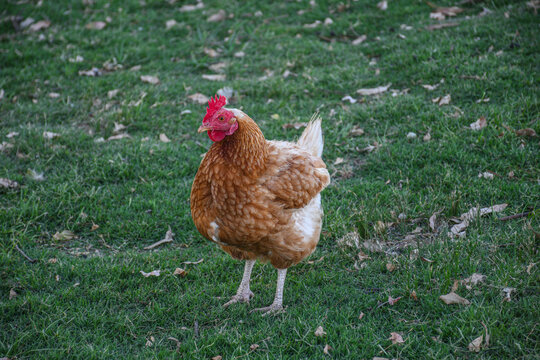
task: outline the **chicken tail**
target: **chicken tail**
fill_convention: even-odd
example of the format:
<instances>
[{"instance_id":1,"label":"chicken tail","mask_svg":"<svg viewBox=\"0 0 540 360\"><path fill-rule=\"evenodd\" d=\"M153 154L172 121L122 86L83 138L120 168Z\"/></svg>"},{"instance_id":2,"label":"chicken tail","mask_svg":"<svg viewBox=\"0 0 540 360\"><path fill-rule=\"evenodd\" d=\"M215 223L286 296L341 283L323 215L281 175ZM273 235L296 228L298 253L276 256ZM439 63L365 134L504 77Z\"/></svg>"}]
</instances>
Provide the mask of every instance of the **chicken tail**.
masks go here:
<instances>
[{"instance_id":1,"label":"chicken tail","mask_svg":"<svg viewBox=\"0 0 540 360\"><path fill-rule=\"evenodd\" d=\"M312 117L308 125L300 137L297 142L299 146L303 148L315 156L320 157L322 156L323 148L324 144L323 141L321 125L322 120L318 113L315 113Z\"/></svg>"}]
</instances>

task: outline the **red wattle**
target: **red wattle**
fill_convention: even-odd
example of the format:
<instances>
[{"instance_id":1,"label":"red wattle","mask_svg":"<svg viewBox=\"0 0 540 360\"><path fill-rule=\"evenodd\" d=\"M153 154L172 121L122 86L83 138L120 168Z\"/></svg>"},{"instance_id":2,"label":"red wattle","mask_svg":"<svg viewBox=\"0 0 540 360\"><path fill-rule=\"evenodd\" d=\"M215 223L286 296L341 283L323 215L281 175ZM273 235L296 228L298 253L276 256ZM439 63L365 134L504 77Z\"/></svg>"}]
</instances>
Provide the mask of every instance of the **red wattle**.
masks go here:
<instances>
[{"instance_id":1,"label":"red wattle","mask_svg":"<svg viewBox=\"0 0 540 360\"><path fill-rule=\"evenodd\" d=\"M211 130L207 132L209 137L213 142L217 142L220 141L224 139L226 135L226 131Z\"/></svg>"}]
</instances>

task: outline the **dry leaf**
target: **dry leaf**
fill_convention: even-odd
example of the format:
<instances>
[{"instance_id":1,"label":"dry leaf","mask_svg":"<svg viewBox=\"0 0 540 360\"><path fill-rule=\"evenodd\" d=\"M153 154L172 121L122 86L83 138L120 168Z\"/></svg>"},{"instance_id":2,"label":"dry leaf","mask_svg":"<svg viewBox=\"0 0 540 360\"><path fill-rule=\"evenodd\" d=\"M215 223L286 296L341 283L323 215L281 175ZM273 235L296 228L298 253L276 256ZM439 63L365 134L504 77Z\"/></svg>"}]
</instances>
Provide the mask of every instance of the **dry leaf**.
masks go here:
<instances>
[{"instance_id":1,"label":"dry leaf","mask_svg":"<svg viewBox=\"0 0 540 360\"><path fill-rule=\"evenodd\" d=\"M432 91L436 89L440 84L433 85L425 84L424 85L420 85L424 88L430 91Z\"/></svg>"},{"instance_id":2,"label":"dry leaf","mask_svg":"<svg viewBox=\"0 0 540 360\"><path fill-rule=\"evenodd\" d=\"M201 9L205 6L204 5L202 1L198 1L196 5L184 5L178 10L181 12L190 12L196 10Z\"/></svg>"},{"instance_id":3,"label":"dry leaf","mask_svg":"<svg viewBox=\"0 0 540 360\"><path fill-rule=\"evenodd\" d=\"M395 264L391 263L387 263L386 265L386 269L390 272L393 272L396 268Z\"/></svg>"},{"instance_id":4,"label":"dry leaf","mask_svg":"<svg viewBox=\"0 0 540 360\"><path fill-rule=\"evenodd\" d=\"M155 341L155 339L152 335L149 339L147 339L145 346L150 347L152 346Z\"/></svg>"},{"instance_id":5,"label":"dry leaf","mask_svg":"<svg viewBox=\"0 0 540 360\"><path fill-rule=\"evenodd\" d=\"M126 126L122 124L115 122L114 121L114 126L113 133L119 133L125 130L126 128Z\"/></svg>"},{"instance_id":6,"label":"dry leaf","mask_svg":"<svg viewBox=\"0 0 540 360\"><path fill-rule=\"evenodd\" d=\"M218 355L213 357L212 356L212 360L222 360L222 356Z\"/></svg>"},{"instance_id":7,"label":"dry leaf","mask_svg":"<svg viewBox=\"0 0 540 360\"><path fill-rule=\"evenodd\" d=\"M525 129L520 129L515 131L516 135L523 137L536 137L537 135L537 134L534 129L530 128L523 128Z\"/></svg>"},{"instance_id":8,"label":"dry leaf","mask_svg":"<svg viewBox=\"0 0 540 360\"><path fill-rule=\"evenodd\" d=\"M209 99L208 97L200 93L196 93L192 95L189 95L188 98L194 102L195 102L202 105L208 103Z\"/></svg>"},{"instance_id":9,"label":"dry leaf","mask_svg":"<svg viewBox=\"0 0 540 360\"><path fill-rule=\"evenodd\" d=\"M81 70L78 72L79 76L82 76L97 77L102 75L102 71L95 67L91 68L93 69L87 70Z\"/></svg>"},{"instance_id":10,"label":"dry leaf","mask_svg":"<svg viewBox=\"0 0 540 360\"><path fill-rule=\"evenodd\" d=\"M387 10L388 6L388 4L386 0L382 0L384 1L380 1L377 5L377 9L378 8L383 11Z\"/></svg>"},{"instance_id":11,"label":"dry leaf","mask_svg":"<svg viewBox=\"0 0 540 360\"><path fill-rule=\"evenodd\" d=\"M314 28L318 27L321 23L321 21L320 20L316 20L314 23L308 24L304 24L303 27L306 28Z\"/></svg>"},{"instance_id":12,"label":"dry leaf","mask_svg":"<svg viewBox=\"0 0 540 360\"><path fill-rule=\"evenodd\" d=\"M91 231L94 231L98 229L99 227L100 226L94 223L92 223Z\"/></svg>"},{"instance_id":13,"label":"dry leaf","mask_svg":"<svg viewBox=\"0 0 540 360\"><path fill-rule=\"evenodd\" d=\"M439 298L445 303L449 305L452 304L469 305L470 303L468 300L460 296L454 292L450 292L450 293L445 295L441 295Z\"/></svg>"},{"instance_id":14,"label":"dry leaf","mask_svg":"<svg viewBox=\"0 0 540 360\"><path fill-rule=\"evenodd\" d=\"M181 263L184 264L190 264L195 265L203 262L204 260L205 259L201 259L195 262L189 261L188 261Z\"/></svg>"},{"instance_id":15,"label":"dry leaf","mask_svg":"<svg viewBox=\"0 0 540 360\"><path fill-rule=\"evenodd\" d=\"M10 289L9 296L9 300L11 300L19 295L15 292L15 290L14 289Z\"/></svg>"},{"instance_id":16,"label":"dry leaf","mask_svg":"<svg viewBox=\"0 0 540 360\"><path fill-rule=\"evenodd\" d=\"M413 300L418 301L418 298L416 293L415 290L412 290L410 294L410 296Z\"/></svg>"},{"instance_id":17,"label":"dry leaf","mask_svg":"<svg viewBox=\"0 0 540 360\"><path fill-rule=\"evenodd\" d=\"M245 52L241 51L234 53L234 57L240 58L245 56Z\"/></svg>"},{"instance_id":18,"label":"dry leaf","mask_svg":"<svg viewBox=\"0 0 540 360\"><path fill-rule=\"evenodd\" d=\"M109 99L112 99L113 98L118 94L119 90L120 89L113 89L115 90L111 90L107 92L107 95Z\"/></svg>"},{"instance_id":19,"label":"dry leaf","mask_svg":"<svg viewBox=\"0 0 540 360\"><path fill-rule=\"evenodd\" d=\"M362 319L365 315L362 311L359 316L359 320L363 320Z\"/></svg>"},{"instance_id":20,"label":"dry leaf","mask_svg":"<svg viewBox=\"0 0 540 360\"><path fill-rule=\"evenodd\" d=\"M391 337L388 339L392 341L392 344L403 344L404 342L403 338L402 337L399 333L393 332L390 333Z\"/></svg>"},{"instance_id":21,"label":"dry leaf","mask_svg":"<svg viewBox=\"0 0 540 360\"><path fill-rule=\"evenodd\" d=\"M473 340L468 346L469 351L474 352L478 352L481 350L483 339L483 335L481 335L481 336Z\"/></svg>"},{"instance_id":22,"label":"dry leaf","mask_svg":"<svg viewBox=\"0 0 540 360\"><path fill-rule=\"evenodd\" d=\"M475 122L470 124L470 128L473 130L477 131L487 126L487 120L482 116Z\"/></svg>"},{"instance_id":23,"label":"dry leaf","mask_svg":"<svg viewBox=\"0 0 540 360\"><path fill-rule=\"evenodd\" d=\"M299 122L295 123L289 123L282 125L282 128L285 129L291 129L289 128L299 129L303 127L306 127L308 123L304 122ZM271 116L274 120L274 117L273 117L275 114ZM279 117L278 118L279 120Z\"/></svg>"},{"instance_id":24,"label":"dry leaf","mask_svg":"<svg viewBox=\"0 0 540 360\"><path fill-rule=\"evenodd\" d=\"M429 219L429 225L432 231L435 231L436 227L436 220L437 214L434 213Z\"/></svg>"},{"instance_id":25,"label":"dry leaf","mask_svg":"<svg viewBox=\"0 0 540 360\"><path fill-rule=\"evenodd\" d=\"M51 92L47 95L51 98L56 98L60 97L60 94L55 92Z\"/></svg>"},{"instance_id":26,"label":"dry leaf","mask_svg":"<svg viewBox=\"0 0 540 360\"><path fill-rule=\"evenodd\" d=\"M144 75L140 76L141 81L155 85L159 83L160 81L158 77L149 75Z\"/></svg>"},{"instance_id":27,"label":"dry leaf","mask_svg":"<svg viewBox=\"0 0 540 360\"><path fill-rule=\"evenodd\" d=\"M375 88L370 88L356 90L359 95L363 95L366 96L379 94L384 92L388 90L391 85L391 83L387 84L389 85L384 86L380 86Z\"/></svg>"},{"instance_id":28,"label":"dry leaf","mask_svg":"<svg viewBox=\"0 0 540 360\"><path fill-rule=\"evenodd\" d=\"M351 44L356 46L357 45L361 44L362 43L367 39L367 35L362 35L360 36L351 42Z\"/></svg>"},{"instance_id":29,"label":"dry leaf","mask_svg":"<svg viewBox=\"0 0 540 360\"><path fill-rule=\"evenodd\" d=\"M209 66L209 69L216 72L223 72L223 70L227 67L227 63L223 62L218 62L220 63L213 64Z\"/></svg>"},{"instance_id":30,"label":"dry leaf","mask_svg":"<svg viewBox=\"0 0 540 360\"><path fill-rule=\"evenodd\" d=\"M140 272L144 277L155 276L160 276L160 270L155 270L153 271L152 271L148 273L144 272L145 271L140 271Z\"/></svg>"},{"instance_id":31,"label":"dry leaf","mask_svg":"<svg viewBox=\"0 0 540 360\"><path fill-rule=\"evenodd\" d=\"M53 264L58 262L57 258L52 258L48 260L48 264L49 263Z\"/></svg>"},{"instance_id":32,"label":"dry leaf","mask_svg":"<svg viewBox=\"0 0 540 360\"><path fill-rule=\"evenodd\" d=\"M373 151L378 149L381 146L376 142L374 142L373 145L369 145L364 148L363 148L358 151L363 152L367 152L369 153Z\"/></svg>"},{"instance_id":33,"label":"dry leaf","mask_svg":"<svg viewBox=\"0 0 540 360\"><path fill-rule=\"evenodd\" d=\"M349 95L344 96L341 100L342 101L348 101L352 104L356 103L357 101L357 100L353 98Z\"/></svg>"},{"instance_id":34,"label":"dry leaf","mask_svg":"<svg viewBox=\"0 0 540 360\"><path fill-rule=\"evenodd\" d=\"M202 77L204 79L212 81L223 81L226 79L226 75L222 74L203 74Z\"/></svg>"},{"instance_id":35,"label":"dry leaf","mask_svg":"<svg viewBox=\"0 0 540 360\"><path fill-rule=\"evenodd\" d=\"M167 20L165 24L167 30L177 25L177 24L176 20L172 19L168 20Z\"/></svg>"},{"instance_id":36,"label":"dry leaf","mask_svg":"<svg viewBox=\"0 0 540 360\"><path fill-rule=\"evenodd\" d=\"M323 327L321 326L319 326L314 333L316 337L321 337L327 334L323 329Z\"/></svg>"},{"instance_id":37,"label":"dry leaf","mask_svg":"<svg viewBox=\"0 0 540 360\"><path fill-rule=\"evenodd\" d=\"M219 22L225 20L227 15L225 11L222 9L221 8L218 12L208 17L207 21L210 22Z\"/></svg>"},{"instance_id":38,"label":"dry leaf","mask_svg":"<svg viewBox=\"0 0 540 360\"><path fill-rule=\"evenodd\" d=\"M338 165L345 162L345 160L343 158L340 157L336 158L336 159L334 163L334 165Z\"/></svg>"},{"instance_id":39,"label":"dry leaf","mask_svg":"<svg viewBox=\"0 0 540 360\"><path fill-rule=\"evenodd\" d=\"M448 94L443 97L439 97L432 99L432 102L437 104L440 106L447 105L450 103L451 99L451 95L449 94Z\"/></svg>"},{"instance_id":40,"label":"dry leaf","mask_svg":"<svg viewBox=\"0 0 540 360\"><path fill-rule=\"evenodd\" d=\"M106 22L101 21L97 21L95 22L91 22L87 24L86 24L85 28L87 29L94 30L101 30L105 28L107 24Z\"/></svg>"},{"instance_id":41,"label":"dry leaf","mask_svg":"<svg viewBox=\"0 0 540 360\"><path fill-rule=\"evenodd\" d=\"M458 290L459 286L459 282L458 280L454 280L451 290L452 293L454 293Z\"/></svg>"},{"instance_id":42,"label":"dry leaf","mask_svg":"<svg viewBox=\"0 0 540 360\"><path fill-rule=\"evenodd\" d=\"M51 24L51 22L46 20L41 20L31 25L29 28L30 31L33 32L39 31L48 28Z\"/></svg>"},{"instance_id":43,"label":"dry leaf","mask_svg":"<svg viewBox=\"0 0 540 360\"><path fill-rule=\"evenodd\" d=\"M17 132L11 132L7 134L6 137L8 138L12 138L17 136L20 134Z\"/></svg>"},{"instance_id":44,"label":"dry leaf","mask_svg":"<svg viewBox=\"0 0 540 360\"><path fill-rule=\"evenodd\" d=\"M329 355L329 352L332 348L327 344L326 344L323 350L324 354Z\"/></svg>"},{"instance_id":45,"label":"dry leaf","mask_svg":"<svg viewBox=\"0 0 540 360\"><path fill-rule=\"evenodd\" d=\"M188 274L187 273L184 269L180 268L176 268L173 274L173 275L177 275L183 277L184 277Z\"/></svg>"},{"instance_id":46,"label":"dry leaf","mask_svg":"<svg viewBox=\"0 0 540 360\"><path fill-rule=\"evenodd\" d=\"M46 131L44 132L43 133L43 137L47 139L52 139L60 136L60 134L52 132Z\"/></svg>"},{"instance_id":47,"label":"dry leaf","mask_svg":"<svg viewBox=\"0 0 540 360\"><path fill-rule=\"evenodd\" d=\"M2 187L10 189L15 189L19 187L19 184L15 181L5 178L0 178L0 187Z\"/></svg>"},{"instance_id":48,"label":"dry leaf","mask_svg":"<svg viewBox=\"0 0 540 360\"><path fill-rule=\"evenodd\" d=\"M71 240L77 238L77 237L72 231L68 230L64 230L61 232L57 232L53 235L53 239L57 240L58 241L64 241Z\"/></svg>"},{"instance_id":49,"label":"dry leaf","mask_svg":"<svg viewBox=\"0 0 540 360\"><path fill-rule=\"evenodd\" d=\"M27 173L33 180L38 181L44 181L45 179L44 174L43 172L39 173L34 170L35 169L28 169Z\"/></svg>"},{"instance_id":50,"label":"dry leaf","mask_svg":"<svg viewBox=\"0 0 540 360\"><path fill-rule=\"evenodd\" d=\"M530 276L532 268L536 265L536 263L532 263L528 265L526 269L527 274L529 274Z\"/></svg>"},{"instance_id":51,"label":"dry leaf","mask_svg":"<svg viewBox=\"0 0 540 360\"><path fill-rule=\"evenodd\" d=\"M131 138L129 134L125 133L120 133L122 134L114 135L112 136L107 139L107 141L116 140L127 138Z\"/></svg>"},{"instance_id":52,"label":"dry leaf","mask_svg":"<svg viewBox=\"0 0 540 360\"><path fill-rule=\"evenodd\" d=\"M474 273L469 277L467 278L462 280L462 282L468 290L471 290L473 285L477 285L477 284L485 281L487 277L487 276L478 273Z\"/></svg>"},{"instance_id":53,"label":"dry leaf","mask_svg":"<svg viewBox=\"0 0 540 360\"><path fill-rule=\"evenodd\" d=\"M481 178L489 179L490 180L494 179L494 174L490 172L481 172L483 173L479 173L478 177Z\"/></svg>"},{"instance_id":54,"label":"dry leaf","mask_svg":"<svg viewBox=\"0 0 540 360\"><path fill-rule=\"evenodd\" d=\"M413 139L417 137L417 134L413 132L408 132L410 133L407 133L406 137L409 139Z\"/></svg>"},{"instance_id":55,"label":"dry leaf","mask_svg":"<svg viewBox=\"0 0 540 360\"><path fill-rule=\"evenodd\" d=\"M431 140L431 136L429 132L427 133L423 136L423 141L427 142Z\"/></svg>"},{"instance_id":56,"label":"dry leaf","mask_svg":"<svg viewBox=\"0 0 540 360\"><path fill-rule=\"evenodd\" d=\"M167 134L161 133L159 136L160 141L166 143L168 143L172 141L165 135Z\"/></svg>"},{"instance_id":57,"label":"dry leaf","mask_svg":"<svg viewBox=\"0 0 540 360\"><path fill-rule=\"evenodd\" d=\"M509 287L506 287L502 289L502 291L504 295L503 301L506 302L511 302L511 294L517 289Z\"/></svg>"},{"instance_id":58,"label":"dry leaf","mask_svg":"<svg viewBox=\"0 0 540 360\"><path fill-rule=\"evenodd\" d=\"M361 136L365 133L363 129L357 126L354 126L352 130L351 130L349 134L353 136Z\"/></svg>"},{"instance_id":59,"label":"dry leaf","mask_svg":"<svg viewBox=\"0 0 540 360\"><path fill-rule=\"evenodd\" d=\"M333 24L333 20L331 18L327 17L324 22L324 25L327 26L331 25Z\"/></svg>"},{"instance_id":60,"label":"dry leaf","mask_svg":"<svg viewBox=\"0 0 540 360\"><path fill-rule=\"evenodd\" d=\"M453 23L443 23L430 25L425 27L428 31L436 30L445 28L450 27L454 27L459 25L459 23L455 22L451 22Z\"/></svg>"},{"instance_id":61,"label":"dry leaf","mask_svg":"<svg viewBox=\"0 0 540 360\"><path fill-rule=\"evenodd\" d=\"M443 13L439 12L433 12L429 14L431 19L439 20L443 20L445 19L445 15Z\"/></svg>"},{"instance_id":62,"label":"dry leaf","mask_svg":"<svg viewBox=\"0 0 540 360\"><path fill-rule=\"evenodd\" d=\"M402 298L402 296L395 298L390 297L392 296L388 296L388 301L389 305L393 306L395 304Z\"/></svg>"}]
</instances>

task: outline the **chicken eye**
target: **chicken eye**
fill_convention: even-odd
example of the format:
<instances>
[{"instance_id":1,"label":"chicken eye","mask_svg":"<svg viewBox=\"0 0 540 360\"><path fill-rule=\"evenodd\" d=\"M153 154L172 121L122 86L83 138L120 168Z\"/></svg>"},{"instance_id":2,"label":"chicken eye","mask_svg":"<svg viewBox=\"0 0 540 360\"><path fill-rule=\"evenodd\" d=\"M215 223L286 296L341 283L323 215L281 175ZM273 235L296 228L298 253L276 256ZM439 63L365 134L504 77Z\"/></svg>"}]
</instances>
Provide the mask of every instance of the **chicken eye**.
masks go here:
<instances>
[{"instance_id":1,"label":"chicken eye","mask_svg":"<svg viewBox=\"0 0 540 360\"><path fill-rule=\"evenodd\" d=\"M220 122L221 120L223 123L224 119L225 121L224 116L221 116L218 118Z\"/></svg>"}]
</instances>

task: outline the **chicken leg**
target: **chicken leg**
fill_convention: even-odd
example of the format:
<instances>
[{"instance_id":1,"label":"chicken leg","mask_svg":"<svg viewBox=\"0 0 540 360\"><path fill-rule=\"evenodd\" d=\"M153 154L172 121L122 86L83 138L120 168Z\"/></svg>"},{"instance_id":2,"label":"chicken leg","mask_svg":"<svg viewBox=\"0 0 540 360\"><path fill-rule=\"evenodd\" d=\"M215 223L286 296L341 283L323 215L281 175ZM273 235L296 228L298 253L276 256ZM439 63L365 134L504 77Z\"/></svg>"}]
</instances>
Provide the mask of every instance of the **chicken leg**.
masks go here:
<instances>
[{"instance_id":1,"label":"chicken leg","mask_svg":"<svg viewBox=\"0 0 540 360\"><path fill-rule=\"evenodd\" d=\"M283 298L283 291L285 280L287 269L277 269L278 273L276 292L275 297L273 303L269 306L252 310L251 312L255 311L259 311L263 312L263 316L279 313L283 311L283 304L282 306Z\"/></svg>"},{"instance_id":2,"label":"chicken leg","mask_svg":"<svg viewBox=\"0 0 540 360\"><path fill-rule=\"evenodd\" d=\"M250 280L252 269L254 265L256 260L246 260L245 267L243 277L240 285L237 291L236 295L233 296L230 301L224 304L223 307L227 307L235 303L240 302L249 303L249 301L254 295L250 290Z\"/></svg>"}]
</instances>

